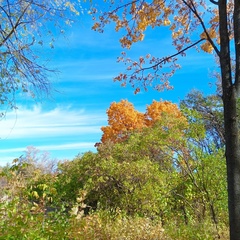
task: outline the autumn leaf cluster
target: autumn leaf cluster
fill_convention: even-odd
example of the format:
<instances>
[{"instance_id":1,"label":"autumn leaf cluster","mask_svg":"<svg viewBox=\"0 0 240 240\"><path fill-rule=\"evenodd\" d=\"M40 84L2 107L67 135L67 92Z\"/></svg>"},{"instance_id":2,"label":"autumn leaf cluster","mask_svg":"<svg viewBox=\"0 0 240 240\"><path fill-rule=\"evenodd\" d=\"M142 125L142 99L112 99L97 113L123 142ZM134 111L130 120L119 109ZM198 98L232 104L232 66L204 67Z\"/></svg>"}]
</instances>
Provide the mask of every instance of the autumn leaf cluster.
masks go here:
<instances>
[{"instance_id":1,"label":"autumn leaf cluster","mask_svg":"<svg viewBox=\"0 0 240 240\"><path fill-rule=\"evenodd\" d=\"M185 44L189 44L193 43L191 33L196 32L200 39L206 40L201 46L202 49L207 52L212 52L214 45L219 44L219 35L218 31L219 23L219 18L217 8L213 4L210 8L206 1L202 0L200 1L184 0L170 1L159 0L155 1L132 1L120 4L116 1L111 1L111 11L106 12L102 12L99 18L95 17L98 13L97 9L93 9L92 14L94 17L95 23L92 28L94 30L102 32L106 24L113 22L115 23L115 30L118 31L124 29L126 33L120 40L122 47L127 48L131 48L132 44L136 42L144 40L144 34L148 27L154 28L157 27L169 27L172 34L173 43L177 50L181 50ZM234 5L232 0L228 2L228 14L231 15ZM207 15L208 21L208 25L201 20L205 12ZM231 30L231 20L229 17L229 25Z\"/></svg>"},{"instance_id":2,"label":"autumn leaf cluster","mask_svg":"<svg viewBox=\"0 0 240 240\"><path fill-rule=\"evenodd\" d=\"M123 48L130 49L133 44L144 40L147 28L167 28L171 35L171 42L176 50L175 54L170 52L168 55L160 58L154 56L150 53L137 59L130 59L124 51L117 61L122 62L127 65L127 71L121 73L113 79L116 81L120 81L122 86L129 84L135 89L136 94L142 89L147 90L149 85L159 91L172 89L169 80L181 66L177 62L179 57L186 56L187 49L194 48L199 52L199 50L209 53L213 53L219 56L220 50L219 23L219 16L218 7L216 1L206 1L202 0L198 1L187 0L167 1L162 0L150 1L139 0L141 1L130 1L126 2L116 1L112 1L109 5L109 11L100 11L96 7L91 11L94 21L93 30L103 32L106 25L111 23L115 23L115 31L120 31L122 36L119 40ZM229 39L233 40L233 22L232 15L234 7L233 0L227 1L227 13L228 17L227 22ZM208 5L212 2L211 6Z\"/></svg>"}]
</instances>

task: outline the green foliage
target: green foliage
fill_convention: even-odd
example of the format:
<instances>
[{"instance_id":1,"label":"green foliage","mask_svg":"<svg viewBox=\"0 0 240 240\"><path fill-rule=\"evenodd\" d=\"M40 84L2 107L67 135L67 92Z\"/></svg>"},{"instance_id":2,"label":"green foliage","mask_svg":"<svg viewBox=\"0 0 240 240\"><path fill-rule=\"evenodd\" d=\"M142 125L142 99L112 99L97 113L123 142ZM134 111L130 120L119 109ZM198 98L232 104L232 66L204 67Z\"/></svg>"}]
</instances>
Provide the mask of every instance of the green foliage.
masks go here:
<instances>
[{"instance_id":1,"label":"green foliage","mask_svg":"<svg viewBox=\"0 0 240 240\"><path fill-rule=\"evenodd\" d=\"M32 205L25 199L16 197L4 203L0 202L1 215L0 228L0 239L5 240L20 240L53 239L59 239L60 235L62 239L66 239L67 234L68 220L66 214L60 211L57 213L47 215L43 212L36 212L32 211Z\"/></svg>"},{"instance_id":2,"label":"green foliage","mask_svg":"<svg viewBox=\"0 0 240 240\"><path fill-rule=\"evenodd\" d=\"M217 147L221 148L224 146L225 142L224 126L223 119L223 107L222 98L218 95L212 95L204 96L200 91L194 90L187 95L186 99L182 100L180 104L181 108L191 123L200 123L204 126L207 136L215 143Z\"/></svg>"}]
</instances>

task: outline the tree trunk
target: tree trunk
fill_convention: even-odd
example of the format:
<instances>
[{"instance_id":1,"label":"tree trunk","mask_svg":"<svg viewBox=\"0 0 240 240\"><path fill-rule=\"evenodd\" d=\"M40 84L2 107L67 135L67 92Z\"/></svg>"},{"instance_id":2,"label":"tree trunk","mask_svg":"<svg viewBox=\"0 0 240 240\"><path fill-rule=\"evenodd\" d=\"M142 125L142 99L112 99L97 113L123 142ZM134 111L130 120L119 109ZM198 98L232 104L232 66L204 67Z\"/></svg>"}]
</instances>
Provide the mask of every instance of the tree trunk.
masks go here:
<instances>
[{"instance_id":1,"label":"tree trunk","mask_svg":"<svg viewBox=\"0 0 240 240\"><path fill-rule=\"evenodd\" d=\"M240 155L238 127L237 104L237 92L233 86L228 92L224 98L224 118L226 142L226 152L227 172L228 194L229 224L230 222L230 240L240 240Z\"/></svg>"},{"instance_id":2,"label":"tree trunk","mask_svg":"<svg viewBox=\"0 0 240 240\"><path fill-rule=\"evenodd\" d=\"M227 0L218 0L219 16L220 49L220 56L219 54L220 62L223 94L224 114L224 122L226 142L226 156L227 172L228 194L229 223L230 225L230 240L240 240L240 152L238 123L239 123L237 112L237 101L239 96L240 74L240 0L234 0L234 11L233 15L234 21L234 30L235 52L235 74L233 74L231 66L231 60L228 24L229 21L227 13ZM233 80L233 75L235 79Z\"/></svg>"}]
</instances>

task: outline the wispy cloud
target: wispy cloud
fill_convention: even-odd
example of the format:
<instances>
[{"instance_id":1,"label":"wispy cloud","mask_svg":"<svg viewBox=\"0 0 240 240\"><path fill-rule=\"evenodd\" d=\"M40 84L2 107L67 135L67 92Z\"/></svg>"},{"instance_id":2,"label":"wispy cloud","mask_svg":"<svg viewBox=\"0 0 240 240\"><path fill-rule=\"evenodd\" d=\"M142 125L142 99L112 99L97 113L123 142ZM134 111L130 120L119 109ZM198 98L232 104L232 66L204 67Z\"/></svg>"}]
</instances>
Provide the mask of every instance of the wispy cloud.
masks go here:
<instances>
[{"instance_id":1,"label":"wispy cloud","mask_svg":"<svg viewBox=\"0 0 240 240\"><path fill-rule=\"evenodd\" d=\"M93 149L95 143L91 142L78 142L76 143L70 143L54 145L50 145L34 146L34 148L35 148L42 151L47 151L68 150L81 149L85 149L85 148L89 149ZM18 148L14 148L0 149L0 153L15 153L22 152L26 151L26 148L20 147Z\"/></svg>"},{"instance_id":2,"label":"wispy cloud","mask_svg":"<svg viewBox=\"0 0 240 240\"><path fill-rule=\"evenodd\" d=\"M30 138L34 137L39 138L55 137L66 136L73 136L87 134L93 134L101 132L100 128L105 120L106 117L104 115L93 113L87 113L84 109L74 110L67 106L63 107L57 107L51 110L47 111L43 111L40 106L34 106L32 109L19 107L19 110L16 112L8 112L6 118L2 120L1 125L1 133L0 137L3 139Z\"/></svg>"},{"instance_id":3,"label":"wispy cloud","mask_svg":"<svg viewBox=\"0 0 240 240\"><path fill-rule=\"evenodd\" d=\"M59 160L66 159L73 159L78 153L83 152L90 150L94 151L95 150L94 146L95 142L76 142L72 143L59 144L47 145L38 145L33 147L43 152L48 152L52 153L48 156L54 160L55 158ZM26 147L18 147L14 148L10 148L0 149L0 155L1 153L0 160L0 166L4 166L8 163L9 164L11 164L13 160L14 159L22 155L26 151ZM54 154L56 152L60 152L63 153L59 155Z\"/></svg>"}]
</instances>

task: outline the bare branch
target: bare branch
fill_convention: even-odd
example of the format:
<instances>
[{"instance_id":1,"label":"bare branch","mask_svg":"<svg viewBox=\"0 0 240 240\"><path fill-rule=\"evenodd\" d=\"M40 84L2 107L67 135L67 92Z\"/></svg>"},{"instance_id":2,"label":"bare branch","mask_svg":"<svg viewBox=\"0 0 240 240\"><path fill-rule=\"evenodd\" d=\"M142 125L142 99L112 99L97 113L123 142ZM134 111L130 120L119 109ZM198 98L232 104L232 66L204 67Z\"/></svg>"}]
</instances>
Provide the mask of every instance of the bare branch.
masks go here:
<instances>
[{"instance_id":1,"label":"bare branch","mask_svg":"<svg viewBox=\"0 0 240 240\"><path fill-rule=\"evenodd\" d=\"M121 9L133 4L134 3L136 3L140 1L141 0L134 0L136 1L132 1L128 3L122 5L118 7L109 13L110 14L112 14L116 12Z\"/></svg>"},{"instance_id":2,"label":"bare branch","mask_svg":"<svg viewBox=\"0 0 240 240\"><path fill-rule=\"evenodd\" d=\"M189 49L193 47L203 41L207 39L203 38L201 39L187 47L176 53L163 59L154 65L149 67L143 68L140 70L144 70L153 69L157 67L163 63L174 57L179 55L183 53Z\"/></svg>"},{"instance_id":3,"label":"bare branch","mask_svg":"<svg viewBox=\"0 0 240 240\"><path fill-rule=\"evenodd\" d=\"M213 0L209 0L210 2L216 5L220 4L219 3L218 1Z\"/></svg>"}]
</instances>

